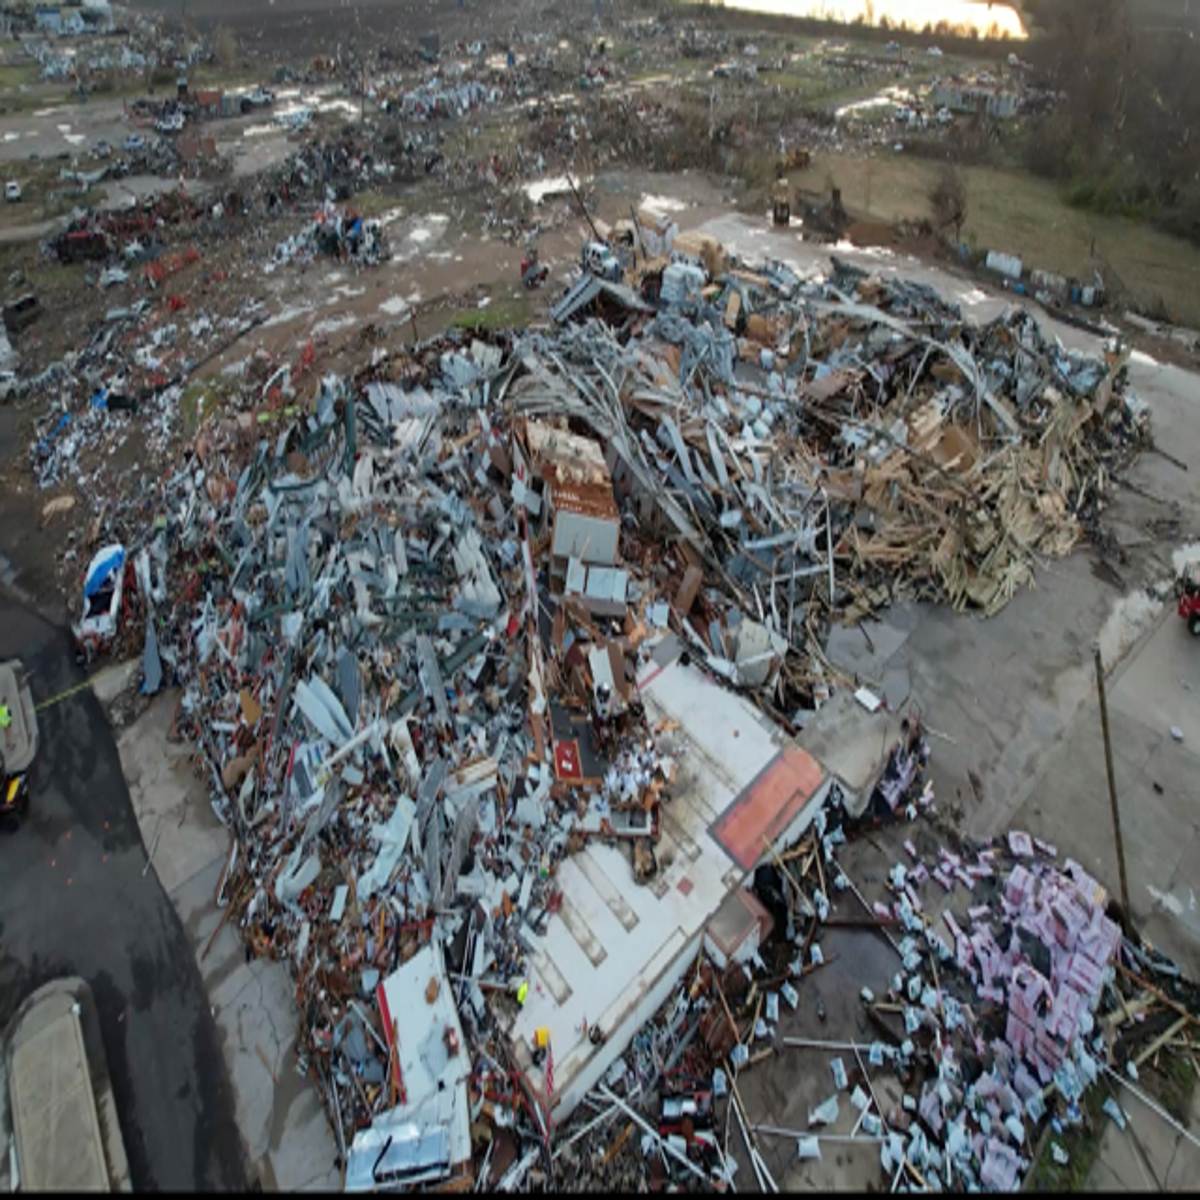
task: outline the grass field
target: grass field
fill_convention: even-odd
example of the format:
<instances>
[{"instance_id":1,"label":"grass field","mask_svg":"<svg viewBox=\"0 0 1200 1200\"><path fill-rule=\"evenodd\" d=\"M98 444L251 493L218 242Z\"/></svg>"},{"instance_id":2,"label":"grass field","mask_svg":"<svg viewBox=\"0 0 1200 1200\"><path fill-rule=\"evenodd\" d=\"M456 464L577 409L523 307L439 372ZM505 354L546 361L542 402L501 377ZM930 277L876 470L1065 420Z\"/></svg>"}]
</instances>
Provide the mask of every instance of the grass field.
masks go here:
<instances>
[{"instance_id":1,"label":"grass field","mask_svg":"<svg viewBox=\"0 0 1200 1200\"><path fill-rule=\"evenodd\" d=\"M532 316L532 305L528 294L499 293L492 296L490 304L486 308L460 311L453 316L450 323L458 327L478 333L492 332L512 328L523 328L529 324Z\"/></svg>"},{"instance_id":2,"label":"grass field","mask_svg":"<svg viewBox=\"0 0 1200 1200\"><path fill-rule=\"evenodd\" d=\"M61 163L54 161L41 161L37 163L10 163L5 179L15 178L21 186L22 198L18 203L0 203L0 229L10 229L34 225L53 217L64 215L85 201L75 193L74 187L60 178Z\"/></svg>"},{"instance_id":3,"label":"grass field","mask_svg":"<svg viewBox=\"0 0 1200 1200\"><path fill-rule=\"evenodd\" d=\"M1090 281L1092 269L1100 267L1111 290L1122 286L1130 299L1153 308L1161 306L1173 321L1200 326L1200 248L1124 218L1098 216L1068 205L1059 187L1017 171L980 167L967 169L968 201L964 239L980 250L996 249L1021 255L1026 265ZM940 170L938 164L902 155L865 158L817 154L808 170L790 175L794 186L821 192L830 178L842 189L843 201L853 215L886 221L930 216L928 193Z\"/></svg>"},{"instance_id":4,"label":"grass field","mask_svg":"<svg viewBox=\"0 0 1200 1200\"><path fill-rule=\"evenodd\" d=\"M38 80L39 70L37 65L32 63L19 63L0 66L0 91L11 89L17 89L22 86L35 84Z\"/></svg>"},{"instance_id":5,"label":"grass field","mask_svg":"<svg viewBox=\"0 0 1200 1200\"><path fill-rule=\"evenodd\" d=\"M41 81L39 64L32 62L15 62L0 65L0 114L11 114L24 113L65 102L71 85L65 80Z\"/></svg>"}]
</instances>

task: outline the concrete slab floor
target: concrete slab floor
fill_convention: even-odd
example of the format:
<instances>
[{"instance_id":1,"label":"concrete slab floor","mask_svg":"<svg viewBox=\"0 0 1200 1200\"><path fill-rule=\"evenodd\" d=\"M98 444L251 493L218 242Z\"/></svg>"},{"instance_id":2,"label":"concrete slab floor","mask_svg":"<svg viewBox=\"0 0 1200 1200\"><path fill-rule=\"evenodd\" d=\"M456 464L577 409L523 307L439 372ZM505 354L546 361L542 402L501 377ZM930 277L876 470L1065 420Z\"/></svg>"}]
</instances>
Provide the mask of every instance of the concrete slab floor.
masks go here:
<instances>
[{"instance_id":1,"label":"concrete slab floor","mask_svg":"<svg viewBox=\"0 0 1200 1200\"><path fill-rule=\"evenodd\" d=\"M119 734L118 747L145 845L153 850L152 864L177 910L199 965L213 1010L235 1096L238 1125L264 1190L339 1190L342 1176L336 1165L337 1148L313 1083L297 1073L296 1041L299 1033L299 1016L286 963L246 959L244 942L215 903L217 886L230 849L229 835L212 812L206 785L192 771L192 747L166 740L178 694L170 691L156 698L139 719Z\"/></svg>"},{"instance_id":2,"label":"concrete slab floor","mask_svg":"<svg viewBox=\"0 0 1200 1200\"><path fill-rule=\"evenodd\" d=\"M853 1051L813 1047L786 1047L782 1040L790 1038L869 1045L881 1036L866 1014L860 995L864 985L882 997L901 962L883 935L867 929L830 926L819 939L825 963L798 982L799 1001L794 1011L781 1001L774 1056L741 1071L737 1083L750 1126L763 1125L805 1133L849 1135L859 1115L849 1101L856 1081L868 1091ZM799 1161L796 1136L758 1133L759 1149L780 1188L786 1191L849 1189L865 1191L880 1184L878 1144L824 1143L820 1160ZM886 894L884 883L888 868L903 852L900 845L906 835L921 839L922 848L937 844L937 834L919 822L912 826L893 826L841 848L837 859L870 904ZM808 1130L809 1112L836 1092L830 1063L840 1057L849 1079L849 1087L838 1093L840 1115L831 1126ZM885 1109L900 1105L901 1088L891 1068L869 1068L871 1084ZM738 1190L754 1190L754 1175L735 1118L728 1144L739 1163ZM831 920L860 918L867 915L852 892L831 892Z\"/></svg>"},{"instance_id":3,"label":"concrete slab floor","mask_svg":"<svg viewBox=\"0 0 1200 1200\"><path fill-rule=\"evenodd\" d=\"M1125 1088L1114 1085L1118 1102L1127 1119L1127 1128L1123 1131L1106 1115L1099 1151L1087 1178L1085 1191L1127 1190L1139 1192L1193 1190L1200 1175L1200 1148L1166 1123L1147 1105ZM1195 1129L1200 1123L1200 1090L1193 1094L1188 1128Z\"/></svg>"},{"instance_id":4,"label":"concrete slab floor","mask_svg":"<svg viewBox=\"0 0 1200 1200\"><path fill-rule=\"evenodd\" d=\"M1132 914L1140 929L1194 979L1200 975L1200 919L1194 890L1198 857L1196 843L1200 814L1194 809L1195 781L1200 771L1200 700L1182 685L1193 677L1200 690L1200 657L1182 622L1167 612L1127 662L1108 681L1110 728ZM1012 817L1012 824L1058 844L1060 855L1071 854L1115 894L1120 889L1098 701L1086 702L1070 734L1052 749L1029 797ZM1180 744L1169 735L1172 724L1184 734Z\"/></svg>"}]
</instances>

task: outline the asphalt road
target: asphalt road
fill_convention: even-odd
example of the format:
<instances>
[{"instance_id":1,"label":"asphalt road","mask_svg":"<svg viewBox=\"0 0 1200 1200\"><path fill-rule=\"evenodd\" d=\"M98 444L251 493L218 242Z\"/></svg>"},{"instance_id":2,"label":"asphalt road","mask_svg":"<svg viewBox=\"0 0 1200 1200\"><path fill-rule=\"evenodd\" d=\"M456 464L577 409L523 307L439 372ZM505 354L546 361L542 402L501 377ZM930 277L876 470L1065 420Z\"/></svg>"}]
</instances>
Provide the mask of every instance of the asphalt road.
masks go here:
<instances>
[{"instance_id":1,"label":"asphalt road","mask_svg":"<svg viewBox=\"0 0 1200 1200\"><path fill-rule=\"evenodd\" d=\"M30 817L18 832L0 838L0 1022L6 1022L27 994L51 978L72 973L86 978L95 996L106 1057L135 1190L246 1190L248 1181L242 1140L234 1119L233 1097L201 976L182 926L154 871L142 876L146 856L110 727L96 698L86 689L40 712L41 750L33 769ZM69 633L25 609L0 599L0 659L20 656L30 674L35 703L53 697L83 679L74 663Z\"/></svg>"}]
</instances>

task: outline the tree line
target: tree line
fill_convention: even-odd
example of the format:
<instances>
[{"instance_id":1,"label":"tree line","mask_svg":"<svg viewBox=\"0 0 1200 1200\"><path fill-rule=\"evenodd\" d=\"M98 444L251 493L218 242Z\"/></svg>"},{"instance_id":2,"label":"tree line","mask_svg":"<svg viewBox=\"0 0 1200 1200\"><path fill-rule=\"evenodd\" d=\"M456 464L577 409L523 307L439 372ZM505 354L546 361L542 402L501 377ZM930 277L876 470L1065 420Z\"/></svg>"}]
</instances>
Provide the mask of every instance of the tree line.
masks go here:
<instances>
[{"instance_id":1,"label":"tree line","mask_svg":"<svg viewBox=\"0 0 1200 1200\"><path fill-rule=\"evenodd\" d=\"M1178 19L1178 29L1148 22L1146 8L1137 8L1128 0L1025 0L1025 9L1037 32L1025 49L1038 81L1060 93L1059 103L1032 125L1025 139L1025 165L1038 174L1067 182L1073 202L1097 211L1149 218L1161 227L1200 243L1200 90L1191 85L1200 64L1200 45Z\"/></svg>"}]
</instances>

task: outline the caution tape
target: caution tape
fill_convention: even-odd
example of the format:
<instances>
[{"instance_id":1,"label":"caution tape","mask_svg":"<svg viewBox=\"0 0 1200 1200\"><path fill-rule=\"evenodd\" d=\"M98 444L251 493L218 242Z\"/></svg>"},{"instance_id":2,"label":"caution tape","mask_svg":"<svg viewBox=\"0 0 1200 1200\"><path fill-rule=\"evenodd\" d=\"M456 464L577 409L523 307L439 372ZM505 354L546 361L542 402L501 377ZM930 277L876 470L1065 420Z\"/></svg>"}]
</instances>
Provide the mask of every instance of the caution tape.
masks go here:
<instances>
[{"instance_id":1,"label":"caution tape","mask_svg":"<svg viewBox=\"0 0 1200 1200\"><path fill-rule=\"evenodd\" d=\"M34 705L35 712L41 712L55 705L86 689L90 688L99 680L121 668L113 667L108 670L97 674L72 687L65 690L50 698Z\"/></svg>"},{"instance_id":2,"label":"caution tape","mask_svg":"<svg viewBox=\"0 0 1200 1200\"><path fill-rule=\"evenodd\" d=\"M44 700L39 704L35 704L34 713L41 713L45 709L69 698L85 688L91 688L91 679L84 679L84 683L78 683L65 691L61 691L55 696L50 696L49 700Z\"/></svg>"}]
</instances>

